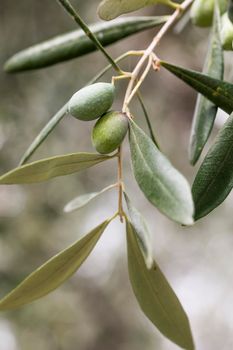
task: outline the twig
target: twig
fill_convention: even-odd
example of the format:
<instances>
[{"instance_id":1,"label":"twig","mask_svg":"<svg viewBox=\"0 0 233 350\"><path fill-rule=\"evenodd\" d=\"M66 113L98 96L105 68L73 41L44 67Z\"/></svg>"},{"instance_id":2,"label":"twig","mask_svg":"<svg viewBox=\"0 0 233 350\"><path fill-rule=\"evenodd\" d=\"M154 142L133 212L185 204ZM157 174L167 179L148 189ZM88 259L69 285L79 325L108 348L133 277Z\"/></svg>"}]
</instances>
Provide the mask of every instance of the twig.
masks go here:
<instances>
[{"instance_id":1,"label":"twig","mask_svg":"<svg viewBox=\"0 0 233 350\"><path fill-rule=\"evenodd\" d=\"M175 22L183 11L184 11L192 4L193 0L185 0L174 12L169 18L168 20L163 26L154 38L151 43L145 51L143 56L142 57L139 61L132 73L132 76L127 88L124 101L123 108L123 112L127 112L128 108L128 104L131 100L133 96L131 96L132 91L135 83L141 70L143 65L153 52L155 48L158 44L162 38L167 32L170 28ZM136 93L136 91L133 92Z\"/></svg>"},{"instance_id":2,"label":"twig","mask_svg":"<svg viewBox=\"0 0 233 350\"><path fill-rule=\"evenodd\" d=\"M138 81L136 85L132 91L126 102L127 106L129 104L132 99L134 95L140 87L150 70L152 63L153 59L152 55L150 55L148 61L148 63L142 75Z\"/></svg>"}]
</instances>

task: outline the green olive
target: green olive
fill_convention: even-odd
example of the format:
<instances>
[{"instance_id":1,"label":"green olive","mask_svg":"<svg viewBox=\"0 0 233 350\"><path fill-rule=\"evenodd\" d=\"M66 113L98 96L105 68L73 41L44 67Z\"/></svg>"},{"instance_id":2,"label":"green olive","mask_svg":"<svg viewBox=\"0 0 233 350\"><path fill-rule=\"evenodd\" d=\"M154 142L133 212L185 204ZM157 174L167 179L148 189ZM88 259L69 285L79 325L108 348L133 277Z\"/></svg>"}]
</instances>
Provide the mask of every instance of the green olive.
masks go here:
<instances>
[{"instance_id":1,"label":"green olive","mask_svg":"<svg viewBox=\"0 0 233 350\"><path fill-rule=\"evenodd\" d=\"M227 13L225 13L222 17L221 38L222 46L224 50L232 50L233 48L233 25L229 18Z\"/></svg>"},{"instance_id":2,"label":"green olive","mask_svg":"<svg viewBox=\"0 0 233 350\"><path fill-rule=\"evenodd\" d=\"M85 87L75 93L71 98L68 104L68 110L71 115L80 120L86 121L90 121L98 118L106 112L107 112L112 105L114 98L115 88L112 84L100 82L101 83L96 83Z\"/></svg>"},{"instance_id":3,"label":"green olive","mask_svg":"<svg viewBox=\"0 0 233 350\"><path fill-rule=\"evenodd\" d=\"M213 17L215 0L195 0L192 6L190 16L193 23L194 24L201 27L206 27L211 26ZM219 6L221 14L223 13L227 10L227 6L228 2L227 0L218 0L219 2Z\"/></svg>"},{"instance_id":4,"label":"green olive","mask_svg":"<svg viewBox=\"0 0 233 350\"><path fill-rule=\"evenodd\" d=\"M125 114L117 111L110 111L102 116L97 122L94 127L92 133L92 141L93 145L98 152L102 154L107 154L112 152L118 148L121 144L127 132L128 128L128 119Z\"/></svg>"}]
</instances>

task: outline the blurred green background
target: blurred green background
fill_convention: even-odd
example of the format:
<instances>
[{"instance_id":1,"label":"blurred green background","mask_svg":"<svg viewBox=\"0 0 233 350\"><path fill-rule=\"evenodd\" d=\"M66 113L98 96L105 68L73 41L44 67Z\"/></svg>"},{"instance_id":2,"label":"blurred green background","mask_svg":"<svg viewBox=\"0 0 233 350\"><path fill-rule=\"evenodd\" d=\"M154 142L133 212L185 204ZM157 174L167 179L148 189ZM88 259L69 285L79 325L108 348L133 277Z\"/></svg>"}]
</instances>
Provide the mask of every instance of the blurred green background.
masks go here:
<instances>
[{"instance_id":1,"label":"blurred green background","mask_svg":"<svg viewBox=\"0 0 233 350\"><path fill-rule=\"evenodd\" d=\"M21 309L0 314L0 350L78 350L174 350L179 349L163 337L142 314L133 295L128 278L124 227L116 219L108 228L93 252L76 275L50 295ZM149 204L136 186L130 167L130 157L127 142L124 144L124 175L127 189L136 206L146 217L153 240L155 257L180 299L189 316L196 344L198 350L233 350L233 270L232 265L233 237L233 198L231 194L224 204L192 228L183 228L168 220ZM45 183L27 186L0 186L0 296L3 296L36 267L80 237L116 211L117 195L113 190L80 211L69 214L63 214L63 206L76 195L98 190L116 181L116 161L111 161L79 174L53 180ZM68 99L107 63L99 52L78 59L35 72L8 75L0 70L0 173L15 167L25 149L49 119ZM162 150L183 173L192 181L196 170L189 166L187 148L196 94L181 82L163 70L159 73L151 73L143 86L142 91ZM14 52L53 36L77 28L71 19L55 1L22 0L18 2L10 0L0 0L0 67ZM158 49L158 55L170 62L201 70L207 44L208 30L199 30L188 23L180 33L180 26L165 37ZM80 122L67 115L35 155L34 159L77 151L93 151L90 138L93 123ZM131 37L109 48L109 52L115 57L130 49L144 49L153 37L154 29ZM72 0L88 24L97 21L96 11L98 0ZM146 126L139 106L136 101L131 105L137 121L146 131ZM119 82L117 100L114 107L120 109L126 85ZM231 53L226 56L226 78L232 81ZM167 9L157 6L138 13L158 14L167 13ZM126 70L133 69L135 59L129 59L121 66ZM224 114L219 112L218 125L224 120ZM112 74L108 74L103 80L109 81ZM217 126L213 133L213 138L218 130Z\"/></svg>"}]
</instances>

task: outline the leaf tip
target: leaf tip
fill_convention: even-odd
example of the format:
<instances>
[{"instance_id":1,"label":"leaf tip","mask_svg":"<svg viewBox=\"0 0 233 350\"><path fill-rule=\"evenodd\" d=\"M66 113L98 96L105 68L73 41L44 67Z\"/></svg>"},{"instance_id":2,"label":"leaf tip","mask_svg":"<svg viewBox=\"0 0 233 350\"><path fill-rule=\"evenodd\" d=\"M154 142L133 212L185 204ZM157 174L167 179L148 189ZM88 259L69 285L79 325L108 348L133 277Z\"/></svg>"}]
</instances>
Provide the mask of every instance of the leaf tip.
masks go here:
<instances>
[{"instance_id":1,"label":"leaf tip","mask_svg":"<svg viewBox=\"0 0 233 350\"><path fill-rule=\"evenodd\" d=\"M112 19L114 18L108 17L110 16L106 14L108 13L106 13L104 3L105 5L105 1L103 0L99 5L97 9L97 13L100 19L105 20L103 21L108 21Z\"/></svg>"},{"instance_id":2,"label":"leaf tip","mask_svg":"<svg viewBox=\"0 0 233 350\"><path fill-rule=\"evenodd\" d=\"M148 256L145 260L146 266L148 270L151 270L153 268L154 264L154 260L152 256Z\"/></svg>"},{"instance_id":3,"label":"leaf tip","mask_svg":"<svg viewBox=\"0 0 233 350\"><path fill-rule=\"evenodd\" d=\"M69 213L70 211L69 205L68 204L64 206L63 211L65 213Z\"/></svg>"},{"instance_id":4,"label":"leaf tip","mask_svg":"<svg viewBox=\"0 0 233 350\"><path fill-rule=\"evenodd\" d=\"M183 221L182 226L192 226L194 224L194 220L193 216L189 216L191 217L188 217L184 220Z\"/></svg>"},{"instance_id":5,"label":"leaf tip","mask_svg":"<svg viewBox=\"0 0 233 350\"><path fill-rule=\"evenodd\" d=\"M13 56L13 57L10 58L4 63L3 67L3 71L7 73L15 73L19 71Z\"/></svg>"}]
</instances>

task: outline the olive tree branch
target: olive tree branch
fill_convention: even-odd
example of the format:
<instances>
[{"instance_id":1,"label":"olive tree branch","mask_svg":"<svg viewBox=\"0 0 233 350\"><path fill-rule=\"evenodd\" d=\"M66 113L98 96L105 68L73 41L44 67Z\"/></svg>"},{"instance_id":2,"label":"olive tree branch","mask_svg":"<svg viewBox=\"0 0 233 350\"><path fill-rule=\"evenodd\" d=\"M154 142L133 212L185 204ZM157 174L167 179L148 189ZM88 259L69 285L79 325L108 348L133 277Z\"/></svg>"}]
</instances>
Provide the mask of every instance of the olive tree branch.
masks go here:
<instances>
[{"instance_id":1,"label":"olive tree branch","mask_svg":"<svg viewBox=\"0 0 233 350\"><path fill-rule=\"evenodd\" d=\"M113 59L104 48L98 39L95 35L89 28L88 26L83 20L78 13L71 4L69 0L57 0L65 9L71 16L74 20L83 30L86 34L92 41L97 48L101 51L110 63L115 70L120 74L124 74L124 73Z\"/></svg>"},{"instance_id":2,"label":"olive tree branch","mask_svg":"<svg viewBox=\"0 0 233 350\"><path fill-rule=\"evenodd\" d=\"M126 92L123 107L123 112L128 112L128 106L134 95L137 91L138 90L133 88L140 72L144 64L149 58L153 53L154 50L160 41L167 32L185 10L192 4L193 0L184 0L182 4L177 8L153 39L151 43L145 51L143 55L134 69L129 83ZM139 87L141 84L146 76L146 74L141 77Z\"/></svg>"},{"instance_id":3,"label":"olive tree branch","mask_svg":"<svg viewBox=\"0 0 233 350\"><path fill-rule=\"evenodd\" d=\"M152 65L153 59L152 55L149 55L148 62L144 71L143 72L142 76L140 78L133 89L127 100L127 105L129 104L133 97L140 87L150 70ZM132 74L131 75L132 77Z\"/></svg>"}]
</instances>

